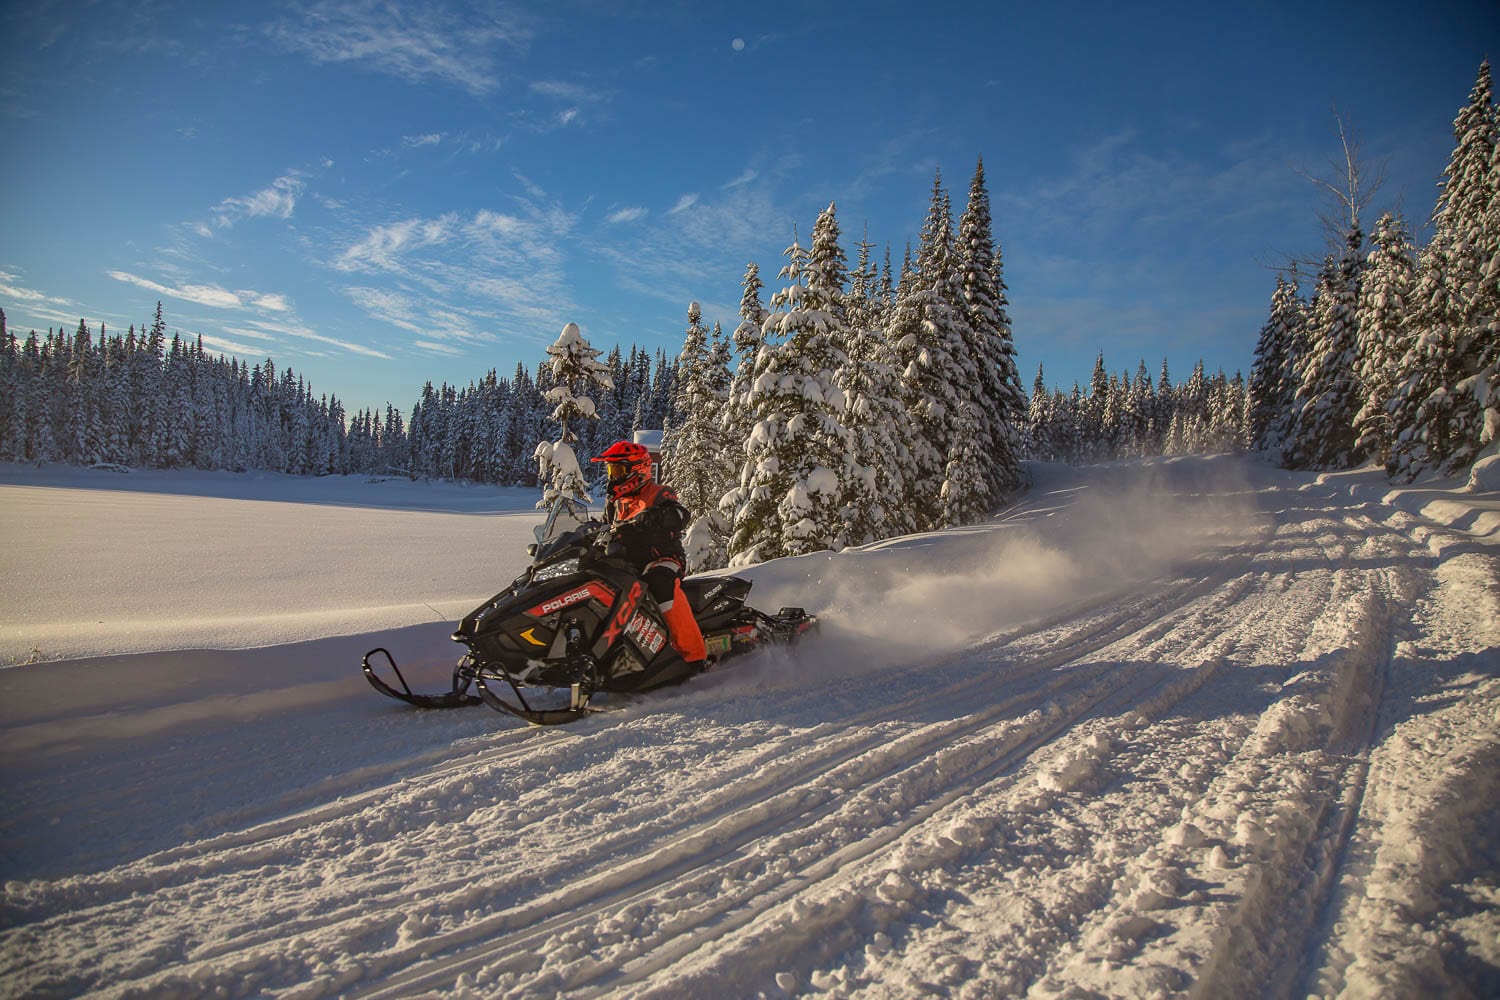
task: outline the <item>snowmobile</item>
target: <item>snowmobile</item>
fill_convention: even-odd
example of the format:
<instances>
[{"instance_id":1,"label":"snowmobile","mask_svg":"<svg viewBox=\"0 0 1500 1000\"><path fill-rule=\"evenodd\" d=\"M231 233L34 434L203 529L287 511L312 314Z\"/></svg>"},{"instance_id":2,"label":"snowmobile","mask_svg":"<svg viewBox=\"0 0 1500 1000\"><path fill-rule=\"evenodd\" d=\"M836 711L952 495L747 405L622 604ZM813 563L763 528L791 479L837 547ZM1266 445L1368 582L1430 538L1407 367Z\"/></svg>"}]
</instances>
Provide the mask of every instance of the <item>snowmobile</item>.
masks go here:
<instances>
[{"instance_id":1,"label":"snowmobile","mask_svg":"<svg viewBox=\"0 0 1500 1000\"><path fill-rule=\"evenodd\" d=\"M453 669L451 691L433 695L413 694L390 652L382 647L366 652L361 665L368 682L383 694L421 708L452 708L483 704L538 725L565 724L595 710L590 701L597 692L637 692L682 682L696 672L673 650L662 615L633 566L609 554L612 531L604 522L589 517L586 506L564 497L552 505L545 523L535 529L536 542L527 548L533 562L509 586L464 617L451 638L468 648ZM703 633L710 669L729 659L764 646L793 643L817 628L817 619L800 608L784 607L772 616L744 603L752 582L735 576L686 577L681 585ZM386 671L395 676L395 686L379 676ZM378 670L372 657L386 661ZM562 707L550 703L567 697Z\"/></svg>"}]
</instances>

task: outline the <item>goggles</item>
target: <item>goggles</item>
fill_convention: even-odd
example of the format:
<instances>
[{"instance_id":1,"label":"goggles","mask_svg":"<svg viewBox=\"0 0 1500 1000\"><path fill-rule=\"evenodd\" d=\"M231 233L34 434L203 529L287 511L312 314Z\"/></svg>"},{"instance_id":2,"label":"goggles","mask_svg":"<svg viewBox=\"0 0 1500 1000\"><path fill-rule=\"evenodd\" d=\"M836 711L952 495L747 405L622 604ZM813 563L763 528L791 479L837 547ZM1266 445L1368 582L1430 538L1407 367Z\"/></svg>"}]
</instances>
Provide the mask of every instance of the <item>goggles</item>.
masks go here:
<instances>
[{"instance_id":1,"label":"goggles","mask_svg":"<svg viewBox=\"0 0 1500 1000\"><path fill-rule=\"evenodd\" d=\"M610 480L614 480L624 478L629 474L629 467L626 463L617 461L605 461L605 467L607 476Z\"/></svg>"}]
</instances>

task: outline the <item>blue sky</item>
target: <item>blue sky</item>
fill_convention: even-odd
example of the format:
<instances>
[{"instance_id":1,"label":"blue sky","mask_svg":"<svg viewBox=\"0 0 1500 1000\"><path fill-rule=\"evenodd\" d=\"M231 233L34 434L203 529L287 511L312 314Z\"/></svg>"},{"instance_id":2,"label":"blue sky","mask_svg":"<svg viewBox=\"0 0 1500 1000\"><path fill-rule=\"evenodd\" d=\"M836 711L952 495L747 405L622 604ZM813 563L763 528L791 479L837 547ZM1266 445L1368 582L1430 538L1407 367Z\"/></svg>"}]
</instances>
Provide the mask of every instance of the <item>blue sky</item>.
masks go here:
<instances>
[{"instance_id":1,"label":"blue sky","mask_svg":"<svg viewBox=\"0 0 1500 1000\"><path fill-rule=\"evenodd\" d=\"M351 0L240 4L103 1L7 4L0 8L0 111L8 146L0 172L0 305L15 332L104 321L113 331L148 321L159 299L171 330L202 337L212 351L290 366L350 408L412 404L425 380L458 384L537 362L565 322L578 322L593 345L679 349L689 301L732 329L746 261L758 261L770 292L795 226L805 237L819 211L835 201L850 257L862 233L899 259L920 228L937 168L960 212L977 157L984 158L1023 380L1028 389L1040 362L1051 384L1085 382L1101 349L1112 372L1168 363L1183 377L1195 361L1247 374L1279 261L1322 255L1325 196L1301 172L1330 177L1338 150L1336 110L1358 135L1363 161L1386 176L1370 214L1394 205L1424 225L1452 145L1451 127L1484 58L1500 52L1500 14L1494 4L1449 2L1166 4L652 2L416 3Z\"/></svg>"}]
</instances>

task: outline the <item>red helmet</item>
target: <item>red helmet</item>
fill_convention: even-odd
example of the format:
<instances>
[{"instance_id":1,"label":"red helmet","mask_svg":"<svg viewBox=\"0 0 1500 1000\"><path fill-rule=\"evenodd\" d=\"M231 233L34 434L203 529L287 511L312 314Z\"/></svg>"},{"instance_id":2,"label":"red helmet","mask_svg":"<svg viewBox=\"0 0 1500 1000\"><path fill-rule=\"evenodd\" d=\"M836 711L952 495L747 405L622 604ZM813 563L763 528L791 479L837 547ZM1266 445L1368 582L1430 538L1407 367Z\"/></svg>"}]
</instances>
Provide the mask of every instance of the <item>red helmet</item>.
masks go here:
<instances>
[{"instance_id":1,"label":"red helmet","mask_svg":"<svg viewBox=\"0 0 1500 1000\"><path fill-rule=\"evenodd\" d=\"M591 462L605 462L609 488L612 496L619 497L634 493L652 478L652 456L648 449L637 443L621 440L616 442L600 455L593 458Z\"/></svg>"}]
</instances>

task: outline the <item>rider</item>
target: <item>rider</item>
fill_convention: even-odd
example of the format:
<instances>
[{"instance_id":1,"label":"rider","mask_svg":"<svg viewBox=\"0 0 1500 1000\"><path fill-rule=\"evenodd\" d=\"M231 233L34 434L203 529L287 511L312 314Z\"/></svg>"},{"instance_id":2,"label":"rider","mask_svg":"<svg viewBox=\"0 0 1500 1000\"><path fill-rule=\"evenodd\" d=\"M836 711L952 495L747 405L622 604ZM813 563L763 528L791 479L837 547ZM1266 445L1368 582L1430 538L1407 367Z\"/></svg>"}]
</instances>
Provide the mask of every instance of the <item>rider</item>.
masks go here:
<instances>
[{"instance_id":1,"label":"rider","mask_svg":"<svg viewBox=\"0 0 1500 1000\"><path fill-rule=\"evenodd\" d=\"M606 463L609 496L605 508L605 519L612 529L611 550L635 566L664 616L672 645L690 667L701 669L706 661L706 649L702 633L679 583L687 564L681 536L692 518L671 487L653 480L651 454L644 446L621 439L591 461Z\"/></svg>"}]
</instances>

